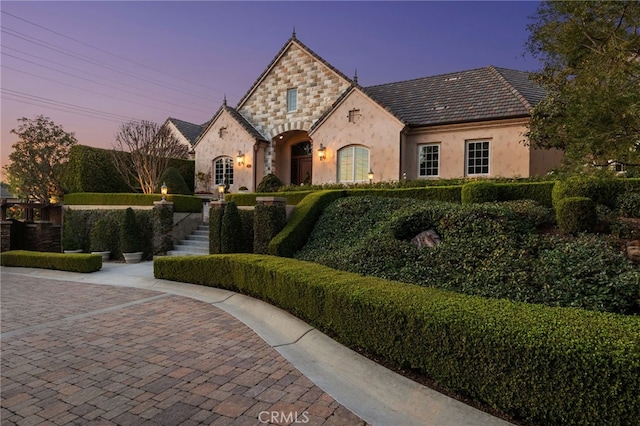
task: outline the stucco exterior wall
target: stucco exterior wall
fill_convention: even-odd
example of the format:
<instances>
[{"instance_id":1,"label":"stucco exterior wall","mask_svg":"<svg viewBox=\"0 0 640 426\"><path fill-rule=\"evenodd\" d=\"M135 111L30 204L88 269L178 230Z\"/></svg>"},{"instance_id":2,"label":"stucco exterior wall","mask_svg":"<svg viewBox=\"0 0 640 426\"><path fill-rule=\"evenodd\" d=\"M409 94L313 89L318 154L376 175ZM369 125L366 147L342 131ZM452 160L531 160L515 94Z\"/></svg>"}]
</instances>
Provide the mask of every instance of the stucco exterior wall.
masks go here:
<instances>
[{"instance_id":1,"label":"stucco exterior wall","mask_svg":"<svg viewBox=\"0 0 640 426\"><path fill-rule=\"evenodd\" d=\"M404 125L389 113L357 89L352 91L332 113L329 117L318 126L310 135L313 141L314 152L313 161L313 184L338 182L337 154L339 149L352 145L361 145L370 149L370 167L374 173L374 181L399 180L400 144L400 133ZM326 149L326 157L325 161L320 161L317 151L322 143ZM355 123L349 122L349 111L356 109L360 111Z\"/></svg>"},{"instance_id":2,"label":"stucco exterior wall","mask_svg":"<svg viewBox=\"0 0 640 426\"><path fill-rule=\"evenodd\" d=\"M230 191L235 192L242 186L246 186L250 190L254 190L253 177L253 168L256 163L254 156L254 141L250 134L227 112L223 110L210 126L195 147L196 156L195 165L196 177L198 172L211 173L212 177L214 172L212 161L222 156L227 156L232 158L234 162L234 180L230 187ZM236 157L239 151L244 154L245 164L239 167L236 161ZM221 127L226 127L226 131L221 138L219 131ZM214 193L218 188L210 188ZM199 187L195 191L204 190ZM265 155L261 151L257 154Z\"/></svg>"},{"instance_id":3,"label":"stucco exterior wall","mask_svg":"<svg viewBox=\"0 0 640 426\"><path fill-rule=\"evenodd\" d=\"M531 153L530 166L531 176L537 176L547 174L552 169L561 166L563 157L563 151L556 149L531 149Z\"/></svg>"},{"instance_id":4,"label":"stucco exterior wall","mask_svg":"<svg viewBox=\"0 0 640 426\"><path fill-rule=\"evenodd\" d=\"M439 126L413 130L407 134L404 145L402 163L402 173L406 173L408 179L418 179L418 145L434 143L440 145L440 162L439 167L440 173L438 177L443 178L458 178L467 176L466 171L466 141L489 141L489 172L486 177L530 177L533 172L540 173L546 168L539 161L532 171L530 148L522 143L526 129L526 119L511 119L497 121Z\"/></svg>"},{"instance_id":5,"label":"stucco exterior wall","mask_svg":"<svg viewBox=\"0 0 640 426\"><path fill-rule=\"evenodd\" d=\"M304 50L293 41L290 46L276 62L268 73L244 102L238 107L238 111L259 131L268 139L287 130L308 130L311 124L321 116L349 86L349 82ZM297 88L298 92L297 111L287 113L287 89ZM308 128L303 123L296 126L286 125L293 122L308 123Z\"/></svg>"}]
</instances>

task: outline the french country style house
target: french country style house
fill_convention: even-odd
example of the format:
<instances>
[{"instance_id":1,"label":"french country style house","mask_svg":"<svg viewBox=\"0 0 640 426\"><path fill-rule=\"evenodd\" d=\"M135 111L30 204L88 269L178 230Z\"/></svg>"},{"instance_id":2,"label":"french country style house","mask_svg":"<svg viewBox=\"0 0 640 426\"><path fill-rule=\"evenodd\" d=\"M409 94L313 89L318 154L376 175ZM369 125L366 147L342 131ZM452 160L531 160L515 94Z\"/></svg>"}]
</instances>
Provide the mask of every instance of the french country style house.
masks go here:
<instances>
[{"instance_id":1,"label":"french country style house","mask_svg":"<svg viewBox=\"0 0 640 426\"><path fill-rule=\"evenodd\" d=\"M196 191L215 191L216 186L227 184L233 193L243 186L253 191L266 174L273 173L285 183L291 185L420 179L470 177L526 177L543 174L560 164L561 152L533 149L523 142L531 109L544 95L543 89L528 79L528 73L494 66L368 87L359 86L357 77L349 78L300 42L294 33L235 107L227 105L226 99L210 121L200 126L171 118L167 121L183 139L191 144L195 155L196 172L210 176L208 184L198 178Z\"/></svg>"}]
</instances>

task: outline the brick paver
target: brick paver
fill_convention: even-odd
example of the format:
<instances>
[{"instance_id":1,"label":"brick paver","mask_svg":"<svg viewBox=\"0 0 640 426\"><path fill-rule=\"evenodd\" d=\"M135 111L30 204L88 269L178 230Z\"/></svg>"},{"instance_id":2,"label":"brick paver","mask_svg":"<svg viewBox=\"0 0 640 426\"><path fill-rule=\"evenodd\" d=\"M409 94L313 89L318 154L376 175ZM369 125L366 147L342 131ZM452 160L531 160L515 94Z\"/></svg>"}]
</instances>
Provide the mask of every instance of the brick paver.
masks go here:
<instances>
[{"instance_id":1,"label":"brick paver","mask_svg":"<svg viewBox=\"0 0 640 426\"><path fill-rule=\"evenodd\" d=\"M141 289L95 285L35 278L2 273L0 290L1 326L1 425L45 424L166 425L228 424L239 425L280 424L341 425L364 424L361 420L317 387L240 321L212 305L192 299Z\"/></svg>"}]
</instances>

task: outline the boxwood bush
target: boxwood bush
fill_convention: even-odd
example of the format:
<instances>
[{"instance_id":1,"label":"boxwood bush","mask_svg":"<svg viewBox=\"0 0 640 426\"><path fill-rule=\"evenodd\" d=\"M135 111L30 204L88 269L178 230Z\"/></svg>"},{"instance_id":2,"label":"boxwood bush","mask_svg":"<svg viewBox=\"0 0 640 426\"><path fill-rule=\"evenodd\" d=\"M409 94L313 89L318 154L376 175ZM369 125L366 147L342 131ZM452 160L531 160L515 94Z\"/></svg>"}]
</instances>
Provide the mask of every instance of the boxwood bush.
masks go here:
<instances>
[{"instance_id":1,"label":"boxwood bush","mask_svg":"<svg viewBox=\"0 0 640 426\"><path fill-rule=\"evenodd\" d=\"M286 205L296 205L312 191L299 191L297 192L287 192L265 193L233 193L225 195L225 200L234 202L239 206L255 206L257 203L256 198L265 196L286 198L287 200Z\"/></svg>"},{"instance_id":2,"label":"boxwood bush","mask_svg":"<svg viewBox=\"0 0 640 426\"><path fill-rule=\"evenodd\" d=\"M100 270L102 266L102 256L95 254L69 254L42 252L37 252L21 250L7 251L0 254L0 265L10 267L24 267L50 269L74 272L87 273L94 272Z\"/></svg>"},{"instance_id":3,"label":"boxwood bush","mask_svg":"<svg viewBox=\"0 0 640 426\"><path fill-rule=\"evenodd\" d=\"M617 203L617 207L618 211L622 216L635 218L640 218L640 192L628 192L618 196Z\"/></svg>"},{"instance_id":4,"label":"boxwood bush","mask_svg":"<svg viewBox=\"0 0 640 426\"><path fill-rule=\"evenodd\" d=\"M209 212L209 254L218 254L222 253L222 221L226 204L222 204L211 208Z\"/></svg>"},{"instance_id":5,"label":"boxwood bush","mask_svg":"<svg viewBox=\"0 0 640 426\"><path fill-rule=\"evenodd\" d=\"M229 202L225 207L222 217L221 228L221 253L236 253L240 252L242 235L242 224L238 209L234 202Z\"/></svg>"},{"instance_id":6,"label":"boxwood bush","mask_svg":"<svg viewBox=\"0 0 640 426\"><path fill-rule=\"evenodd\" d=\"M589 232L593 230L596 224L597 220L596 204L590 198L582 197L567 197L561 199L556 202L556 218L558 226L563 232L570 234L575 234L579 232Z\"/></svg>"},{"instance_id":7,"label":"boxwood bush","mask_svg":"<svg viewBox=\"0 0 640 426\"><path fill-rule=\"evenodd\" d=\"M270 242L285 226L287 222L286 217L286 210L284 205L280 204L259 204L255 206L254 215L254 238L253 253L266 254L268 251Z\"/></svg>"},{"instance_id":8,"label":"boxwood bush","mask_svg":"<svg viewBox=\"0 0 640 426\"><path fill-rule=\"evenodd\" d=\"M287 310L351 347L361 349L404 368L414 368L431 377L441 386L498 408L518 419L535 424L583 425L588 424L635 424L640 416L640 317L607 314L570 308L556 308L462 295L433 288L427 288L339 271L314 263L257 255L215 255L186 258L159 258L154 261L154 277L230 289L260 298Z\"/></svg>"},{"instance_id":9,"label":"boxwood bush","mask_svg":"<svg viewBox=\"0 0 640 426\"><path fill-rule=\"evenodd\" d=\"M494 183L486 181L477 181L468 183L462 186L461 199L462 204L493 202L498 201L498 189Z\"/></svg>"},{"instance_id":10,"label":"boxwood bush","mask_svg":"<svg viewBox=\"0 0 640 426\"><path fill-rule=\"evenodd\" d=\"M68 206L79 205L109 205L132 206L153 206L153 201L160 201L162 198L161 194L107 193L73 193L64 195L64 204ZM165 199L174 203L174 212L202 212L202 199L198 197L192 196L169 194Z\"/></svg>"},{"instance_id":11,"label":"boxwood bush","mask_svg":"<svg viewBox=\"0 0 640 426\"><path fill-rule=\"evenodd\" d=\"M597 204L602 204L613 210L616 206L616 201L619 195L627 190L627 179L622 179L606 178L578 175L557 182L554 187L552 193L552 200L554 208L561 199L569 197L584 197L589 198Z\"/></svg>"}]
</instances>

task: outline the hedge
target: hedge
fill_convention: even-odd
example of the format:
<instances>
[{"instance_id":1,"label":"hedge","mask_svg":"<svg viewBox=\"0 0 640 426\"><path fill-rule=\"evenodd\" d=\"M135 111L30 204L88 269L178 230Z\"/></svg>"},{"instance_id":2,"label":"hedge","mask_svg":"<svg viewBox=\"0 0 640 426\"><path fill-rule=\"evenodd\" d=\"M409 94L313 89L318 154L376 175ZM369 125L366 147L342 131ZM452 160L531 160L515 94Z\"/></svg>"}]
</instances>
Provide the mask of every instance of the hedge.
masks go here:
<instances>
[{"instance_id":1,"label":"hedge","mask_svg":"<svg viewBox=\"0 0 640 426\"><path fill-rule=\"evenodd\" d=\"M62 179L64 188L70 193L79 192L89 192L110 193L131 192L132 190L123 179L112 162L112 151L110 150L80 145L76 145L71 148L69 155L69 161ZM168 167L175 167L186 183L192 194L194 190L195 178L195 161L191 160L170 158L168 162ZM130 155L126 152L119 152L118 155Z\"/></svg>"},{"instance_id":2,"label":"hedge","mask_svg":"<svg viewBox=\"0 0 640 426\"><path fill-rule=\"evenodd\" d=\"M564 233L571 234L575 234L581 232L591 232L594 228L597 220L596 205L592 199L585 197L568 197L560 199L556 203L556 219L558 226Z\"/></svg>"},{"instance_id":3,"label":"hedge","mask_svg":"<svg viewBox=\"0 0 640 426\"><path fill-rule=\"evenodd\" d=\"M603 178L588 176L574 176L564 180L558 181L554 187L552 193L552 198L553 206L556 207L558 202L562 199L568 197L584 197L592 199L595 203L604 205L611 209L615 209L618 196L627 191L629 187L633 187L635 179L617 179Z\"/></svg>"},{"instance_id":4,"label":"hedge","mask_svg":"<svg viewBox=\"0 0 640 426\"><path fill-rule=\"evenodd\" d=\"M287 257L292 257L294 253L303 247L307 241L317 221L326 207L334 201L345 196L345 191L328 190L315 192L308 195L298 204L291 215L287 224L282 231L275 236L269 243L268 254Z\"/></svg>"},{"instance_id":5,"label":"hedge","mask_svg":"<svg viewBox=\"0 0 640 426\"><path fill-rule=\"evenodd\" d=\"M461 200L462 204L480 203L489 202L494 202L498 201L498 191L494 183L487 181L475 181L463 185L461 192Z\"/></svg>"},{"instance_id":6,"label":"hedge","mask_svg":"<svg viewBox=\"0 0 640 426\"><path fill-rule=\"evenodd\" d=\"M389 189L348 189L344 191L347 196L374 196L400 198L410 198L427 201L440 201L460 203L462 186L434 186L432 187L409 188Z\"/></svg>"},{"instance_id":7,"label":"hedge","mask_svg":"<svg viewBox=\"0 0 640 426\"><path fill-rule=\"evenodd\" d=\"M73 193L64 195L64 204L68 206L77 205L99 205L152 206L154 201L160 201L163 197L159 194L116 193ZM169 194L165 199L174 203L174 212L201 212L203 201L200 197L173 194Z\"/></svg>"},{"instance_id":8,"label":"hedge","mask_svg":"<svg viewBox=\"0 0 640 426\"><path fill-rule=\"evenodd\" d=\"M535 201L545 206L552 207L552 192L556 181L547 181L545 182L527 182L505 183L497 183L495 184L498 194L497 196L499 201L508 201L528 199Z\"/></svg>"},{"instance_id":9,"label":"hedge","mask_svg":"<svg viewBox=\"0 0 640 426\"><path fill-rule=\"evenodd\" d=\"M537 424L636 424L640 414L640 318L595 312L571 308L557 308L469 296L339 271L315 263L257 255L213 255L185 258L159 258L154 261L154 277L230 289L263 299L285 309L352 348L359 348L404 368L413 368L433 378L438 385L498 408L518 419Z\"/></svg>"},{"instance_id":10,"label":"hedge","mask_svg":"<svg viewBox=\"0 0 640 426\"><path fill-rule=\"evenodd\" d=\"M97 271L102 268L102 256L97 254L68 254L44 252L38 252L22 250L16 250L14 251L7 251L0 254L0 265L10 267L24 267L50 269L75 272L88 273Z\"/></svg>"},{"instance_id":11,"label":"hedge","mask_svg":"<svg viewBox=\"0 0 640 426\"><path fill-rule=\"evenodd\" d=\"M297 192L287 192L265 193L233 193L225 195L225 200L229 202L231 201L235 202L237 206L255 206L257 203L256 198L265 196L274 197L282 197L287 199L286 205L296 205L306 197L306 196L315 191L301 191Z\"/></svg>"}]
</instances>

